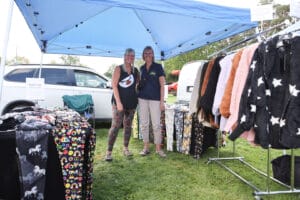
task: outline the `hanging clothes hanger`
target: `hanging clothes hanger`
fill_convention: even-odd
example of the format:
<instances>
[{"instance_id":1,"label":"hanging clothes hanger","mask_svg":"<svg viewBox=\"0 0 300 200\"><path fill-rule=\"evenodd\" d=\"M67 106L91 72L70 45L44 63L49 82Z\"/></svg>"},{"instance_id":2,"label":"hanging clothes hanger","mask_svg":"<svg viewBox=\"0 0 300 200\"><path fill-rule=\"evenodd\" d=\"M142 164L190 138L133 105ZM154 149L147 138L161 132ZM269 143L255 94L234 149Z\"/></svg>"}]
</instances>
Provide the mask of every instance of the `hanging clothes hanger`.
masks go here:
<instances>
[{"instance_id":1,"label":"hanging clothes hanger","mask_svg":"<svg viewBox=\"0 0 300 200\"><path fill-rule=\"evenodd\" d=\"M292 36L293 38L298 37L300 37L300 29L296 29L298 30L294 30L292 33Z\"/></svg>"},{"instance_id":2,"label":"hanging clothes hanger","mask_svg":"<svg viewBox=\"0 0 300 200\"><path fill-rule=\"evenodd\" d=\"M289 43L289 40L296 37L300 37L300 29L295 29L297 30L294 30L290 32L280 35L278 41L276 45L276 48L280 48L285 46L285 45Z\"/></svg>"}]
</instances>

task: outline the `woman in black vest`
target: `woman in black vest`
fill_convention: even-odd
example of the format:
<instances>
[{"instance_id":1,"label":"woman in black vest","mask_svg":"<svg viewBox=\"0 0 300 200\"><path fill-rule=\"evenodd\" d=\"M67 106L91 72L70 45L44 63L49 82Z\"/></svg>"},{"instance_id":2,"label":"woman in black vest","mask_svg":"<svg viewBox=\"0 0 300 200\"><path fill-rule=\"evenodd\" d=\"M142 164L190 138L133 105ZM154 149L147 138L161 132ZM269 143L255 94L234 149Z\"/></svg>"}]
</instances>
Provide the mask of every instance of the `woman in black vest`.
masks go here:
<instances>
[{"instance_id":1,"label":"woman in black vest","mask_svg":"<svg viewBox=\"0 0 300 200\"><path fill-rule=\"evenodd\" d=\"M124 64L116 67L113 73L112 82L113 93L112 100L112 120L111 127L108 134L108 146L105 159L107 161L112 161L112 150L120 128L123 122L124 138L124 147L123 152L124 156L132 156L132 154L129 150L128 147L131 135L132 126L132 122L135 112L138 101L137 98L136 87L139 81L139 73L137 69L133 66L135 57L135 51L129 47L125 52L124 57Z\"/></svg>"}]
</instances>

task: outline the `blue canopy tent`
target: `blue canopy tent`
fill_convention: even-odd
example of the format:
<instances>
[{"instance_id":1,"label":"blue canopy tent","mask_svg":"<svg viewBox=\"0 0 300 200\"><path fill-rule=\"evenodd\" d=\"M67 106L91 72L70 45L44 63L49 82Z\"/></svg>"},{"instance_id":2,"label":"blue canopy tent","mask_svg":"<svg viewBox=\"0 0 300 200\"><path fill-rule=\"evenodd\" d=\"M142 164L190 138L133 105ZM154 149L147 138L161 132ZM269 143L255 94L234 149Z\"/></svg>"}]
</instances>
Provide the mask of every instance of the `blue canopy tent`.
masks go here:
<instances>
[{"instance_id":1,"label":"blue canopy tent","mask_svg":"<svg viewBox=\"0 0 300 200\"><path fill-rule=\"evenodd\" d=\"M250 21L250 10L246 9L227 7L215 5L193 0L82 0L15 0L35 38L42 52L56 54L83 55L113 57L122 57L125 49L131 47L135 49L137 58L140 58L143 48L147 45L151 45L154 49L156 59L164 60L189 51L226 38L245 31L258 25Z\"/></svg>"}]
</instances>

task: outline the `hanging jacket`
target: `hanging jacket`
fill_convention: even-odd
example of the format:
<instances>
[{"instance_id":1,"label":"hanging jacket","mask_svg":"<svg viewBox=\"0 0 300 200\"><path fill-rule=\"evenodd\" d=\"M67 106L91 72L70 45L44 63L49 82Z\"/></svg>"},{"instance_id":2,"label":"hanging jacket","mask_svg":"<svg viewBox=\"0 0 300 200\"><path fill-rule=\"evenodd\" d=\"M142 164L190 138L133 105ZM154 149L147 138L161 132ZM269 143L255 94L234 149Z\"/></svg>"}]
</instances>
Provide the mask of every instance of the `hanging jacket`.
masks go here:
<instances>
[{"instance_id":1,"label":"hanging jacket","mask_svg":"<svg viewBox=\"0 0 300 200\"><path fill-rule=\"evenodd\" d=\"M265 133L261 134L261 137L259 137L260 132L259 129L255 123L256 117L260 112L264 117L266 104L264 104L262 100L262 96L258 97L259 88L261 88L261 92L265 91L265 87L262 83L262 76L258 82L258 77L263 75L262 71L264 62L265 43L261 43L254 53L253 57L249 71L244 89L241 97L241 101L239 107L239 112L238 123L237 127L233 130L229 136L229 139L234 140L238 138L243 132L250 129L251 127L255 127L256 135L255 142L259 144L264 147L268 147L268 139L262 136L268 135ZM267 122L261 118L263 124ZM265 100L265 94L263 98ZM266 132L266 127L264 129Z\"/></svg>"},{"instance_id":2,"label":"hanging jacket","mask_svg":"<svg viewBox=\"0 0 300 200\"><path fill-rule=\"evenodd\" d=\"M227 122L225 127L224 128L225 131L229 131L232 130L233 125L237 122L239 106L241 95L243 91L249 70L249 69L253 55L258 45L258 43L254 44L250 45L244 49L239 62L239 65L236 72L232 89L230 105L230 115Z\"/></svg>"},{"instance_id":3,"label":"hanging jacket","mask_svg":"<svg viewBox=\"0 0 300 200\"><path fill-rule=\"evenodd\" d=\"M206 89L207 90L203 91L203 95L201 97L200 102L200 106L204 111L206 116L211 115L212 115L212 111L213 103L214 98L217 84L221 68L220 67L220 60L223 59L224 56L220 56L214 59L214 63L212 67L211 71L209 74Z\"/></svg>"},{"instance_id":4,"label":"hanging jacket","mask_svg":"<svg viewBox=\"0 0 300 200\"><path fill-rule=\"evenodd\" d=\"M284 106L284 111L280 120L281 124L280 137L280 143L287 147L292 148L299 148L300 146L300 88L300 56L299 58L300 52L300 37L296 37L290 39L286 45L290 45L290 58L289 62L290 66L289 81L288 88L286 88L287 94L287 101Z\"/></svg>"},{"instance_id":5,"label":"hanging jacket","mask_svg":"<svg viewBox=\"0 0 300 200\"><path fill-rule=\"evenodd\" d=\"M243 50L239 50L235 55L232 62L232 68L227 82L223 97L222 98L220 108L220 112L223 117L228 118L230 115L230 105L232 89L235 75L238 65L240 59L242 54Z\"/></svg>"},{"instance_id":6,"label":"hanging jacket","mask_svg":"<svg viewBox=\"0 0 300 200\"><path fill-rule=\"evenodd\" d=\"M270 147L279 149L300 147L298 131L300 130L299 111L299 99L298 95L300 91L299 85L300 69L294 66L299 65L299 59L296 55L299 50L299 42L296 38L291 44L295 45L290 47L288 45L283 49L276 46L278 43L278 37L275 37L270 40L260 45L253 58L251 69L247 78L247 82L242 95L242 100L240 104L239 120L239 124L229 137L232 140L236 139L244 130L248 130L253 126L256 134L255 142L265 148Z\"/></svg>"}]
</instances>

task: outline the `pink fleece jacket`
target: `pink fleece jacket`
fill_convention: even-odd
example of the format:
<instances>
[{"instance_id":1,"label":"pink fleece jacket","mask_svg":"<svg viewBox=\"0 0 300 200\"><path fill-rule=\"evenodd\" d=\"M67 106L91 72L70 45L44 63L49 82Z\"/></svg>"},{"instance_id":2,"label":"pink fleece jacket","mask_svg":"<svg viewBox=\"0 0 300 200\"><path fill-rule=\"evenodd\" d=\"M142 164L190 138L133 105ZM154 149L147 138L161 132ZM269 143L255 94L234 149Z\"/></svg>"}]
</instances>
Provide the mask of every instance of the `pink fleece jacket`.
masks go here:
<instances>
[{"instance_id":1,"label":"pink fleece jacket","mask_svg":"<svg viewBox=\"0 0 300 200\"><path fill-rule=\"evenodd\" d=\"M235 75L234 82L231 95L230 110L230 115L228 119L225 127L224 130L228 132L231 130L237 121L238 117L239 107L241 97L243 90L248 74L251 62L253 55L259 44L255 42L255 44L250 45L244 49L239 62L239 66L238 67Z\"/></svg>"}]
</instances>

